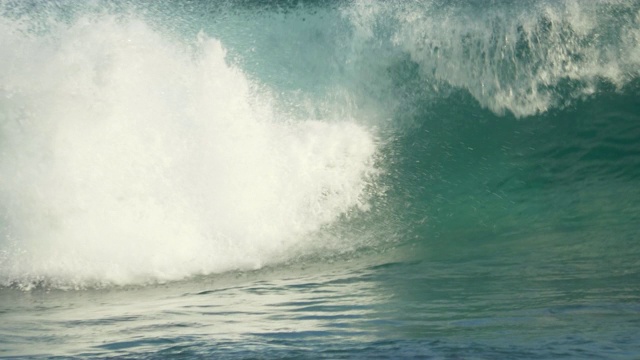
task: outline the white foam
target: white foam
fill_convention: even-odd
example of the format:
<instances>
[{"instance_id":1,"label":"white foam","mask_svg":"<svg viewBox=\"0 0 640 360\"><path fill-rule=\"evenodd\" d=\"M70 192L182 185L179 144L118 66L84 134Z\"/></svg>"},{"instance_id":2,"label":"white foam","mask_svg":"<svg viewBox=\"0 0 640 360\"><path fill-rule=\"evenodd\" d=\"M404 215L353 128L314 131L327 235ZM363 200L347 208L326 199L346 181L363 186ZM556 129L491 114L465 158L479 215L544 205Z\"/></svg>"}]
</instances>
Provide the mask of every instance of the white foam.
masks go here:
<instances>
[{"instance_id":1,"label":"white foam","mask_svg":"<svg viewBox=\"0 0 640 360\"><path fill-rule=\"evenodd\" d=\"M189 47L166 39L143 22L103 16L82 18L70 27L60 26L47 35L29 35L16 21L0 20L0 210L0 284L29 284L41 279L58 286L92 286L102 284L127 284L180 279L191 275L259 267L286 257L287 249L311 240L311 234L354 208L366 209L366 191L375 173L376 140L370 131L348 119L317 119L298 122L274 111L268 91L254 84L238 69L226 63L222 43L203 34Z\"/></svg>"},{"instance_id":2,"label":"white foam","mask_svg":"<svg viewBox=\"0 0 640 360\"><path fill-rule=\"evenodd\" d=\"M489 6L453 3L445 5L434 2L373 2L364 0L355 2L348 15L352 18L357 37L380 37L377 41L384 41L384 28L394 46L407 54L420 67L426 86L433 86L436 90L443 85L467 90L481 105L499 114L510 112L518 117L542 113L552 108L566 105L573 99L591 95L604 80L619 89L640 75L640 11L635 4L618 0L602 1L582 1L572 0L506 3Z\"/></svg>"}]
</instances>

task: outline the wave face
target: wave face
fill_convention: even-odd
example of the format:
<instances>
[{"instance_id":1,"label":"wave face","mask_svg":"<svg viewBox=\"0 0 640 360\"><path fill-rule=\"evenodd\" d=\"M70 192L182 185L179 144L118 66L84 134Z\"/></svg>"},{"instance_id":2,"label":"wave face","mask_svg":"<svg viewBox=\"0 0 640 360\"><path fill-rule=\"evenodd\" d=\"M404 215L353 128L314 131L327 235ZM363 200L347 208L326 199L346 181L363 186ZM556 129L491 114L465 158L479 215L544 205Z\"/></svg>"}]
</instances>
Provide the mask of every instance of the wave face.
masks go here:
<instances>
[{"instance_id":1,"label":"wave face","mask_svg":"<svg viewBox=\"0 0 640 360\"><path fill-rule=\"evenodd\" d=\"M28 287L39 284L64 288L161 282L208 274L387 249L391 246L410 250L412 256L487 256L495 246L506 252L537 248L540 234L574 231L574 236L547 246L563 253L582 240L581 247L597 253L603 238L617 233L609 248L613 257L624 254L640 217L638 182L640 165L640 1L488 1L428 1L259 2L255 1L186 2L126 1L71 4L64 2L0 2L0 232L0 285Z\"/></svg>"}]
</instances>

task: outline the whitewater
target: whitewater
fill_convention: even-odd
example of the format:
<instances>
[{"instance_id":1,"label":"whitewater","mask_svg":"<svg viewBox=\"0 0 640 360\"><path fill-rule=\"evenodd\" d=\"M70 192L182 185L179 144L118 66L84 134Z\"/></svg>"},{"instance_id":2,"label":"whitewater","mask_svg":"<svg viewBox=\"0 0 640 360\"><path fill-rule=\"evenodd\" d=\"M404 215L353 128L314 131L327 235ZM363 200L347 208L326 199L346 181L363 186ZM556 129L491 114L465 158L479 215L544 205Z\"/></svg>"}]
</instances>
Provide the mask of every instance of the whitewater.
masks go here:
<instances>
[{"instance_id":1,"label":"whitewater","mask_svg":"<svg viewBox=\"0 0 640 360\"><path fill-rule=\"evenodd\" d=\"M0 0L0 358L236 358L633 359L640 356L640 227L640 1L582 1L357 1L28 1Z\"/></svg>"},{"instance_id":2,"label":"whitewater","mask_svg":"<svg viewBox=\"0 0 640 360\"><path fill-rule=\"evenodd\" d=\"M3 265L4 284L49 281L76 286L174 280L193 275L261 267L352 208L366 206L364 190L375 171L373 164L376 147L375 136L349 118L296 120L294 115L274 110L268 91L251 82L241 71L225 62L225 51L220 42L201 34L187 48L162 39L141 21L85 18L57 34L59 39L28 37L11 30L2 47L20 49L5 57L3 93L9 105L5 107L8 121L3 122L6 137L2 164L5 234L10 253Z\"/></svg>"}]
</instances>

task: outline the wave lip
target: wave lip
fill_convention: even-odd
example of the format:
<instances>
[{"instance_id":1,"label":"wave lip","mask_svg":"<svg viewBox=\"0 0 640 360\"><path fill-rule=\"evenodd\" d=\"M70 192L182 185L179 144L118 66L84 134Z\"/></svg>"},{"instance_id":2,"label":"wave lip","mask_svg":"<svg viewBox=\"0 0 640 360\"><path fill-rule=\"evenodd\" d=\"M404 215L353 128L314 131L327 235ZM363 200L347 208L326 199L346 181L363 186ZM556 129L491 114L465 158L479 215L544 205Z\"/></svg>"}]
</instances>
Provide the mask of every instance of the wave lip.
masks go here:
<instances>
[{"instance_id":1,"label":"wave lip","mask_svg":"<svg viewBox=\"0 0 640 360\"><path fill-rule=\"evenodd\" d=\"M423 86L437 93L447 94L447 89L465 89L483 106L500 115L510 112L518 118L543 113L553 108L562 107L596 92L603 86L621 89L640 75L640 2L563 0L565 1L496 2L490 6L470 3L428 1L393 3L358 1L349 13L361 42L387 42L396 49L408 55L411 61L419 66Z\"/></svg>"}]
</instances>

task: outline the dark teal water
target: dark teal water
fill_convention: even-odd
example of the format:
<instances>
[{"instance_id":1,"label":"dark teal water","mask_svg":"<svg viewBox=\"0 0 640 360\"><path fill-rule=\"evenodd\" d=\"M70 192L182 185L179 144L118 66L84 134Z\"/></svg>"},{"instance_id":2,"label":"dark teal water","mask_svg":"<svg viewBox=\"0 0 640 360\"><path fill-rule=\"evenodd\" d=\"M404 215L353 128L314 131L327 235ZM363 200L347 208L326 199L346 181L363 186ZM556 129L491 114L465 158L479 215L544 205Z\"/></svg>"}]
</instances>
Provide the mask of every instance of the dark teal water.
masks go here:
<instances>
[{"instance_id":1,"label":"dark teal water","mask_svg":"<svg viewBox=\"0 0 640 360\"><path fill-rule=\"evenodd\" d=\"M0 358L263 358L634 359L640 357L640 18L638 1L424 1L400 2L364 1L127 1L80 3L69 1L0 1Z\"/></svg>"}]
</instances>

